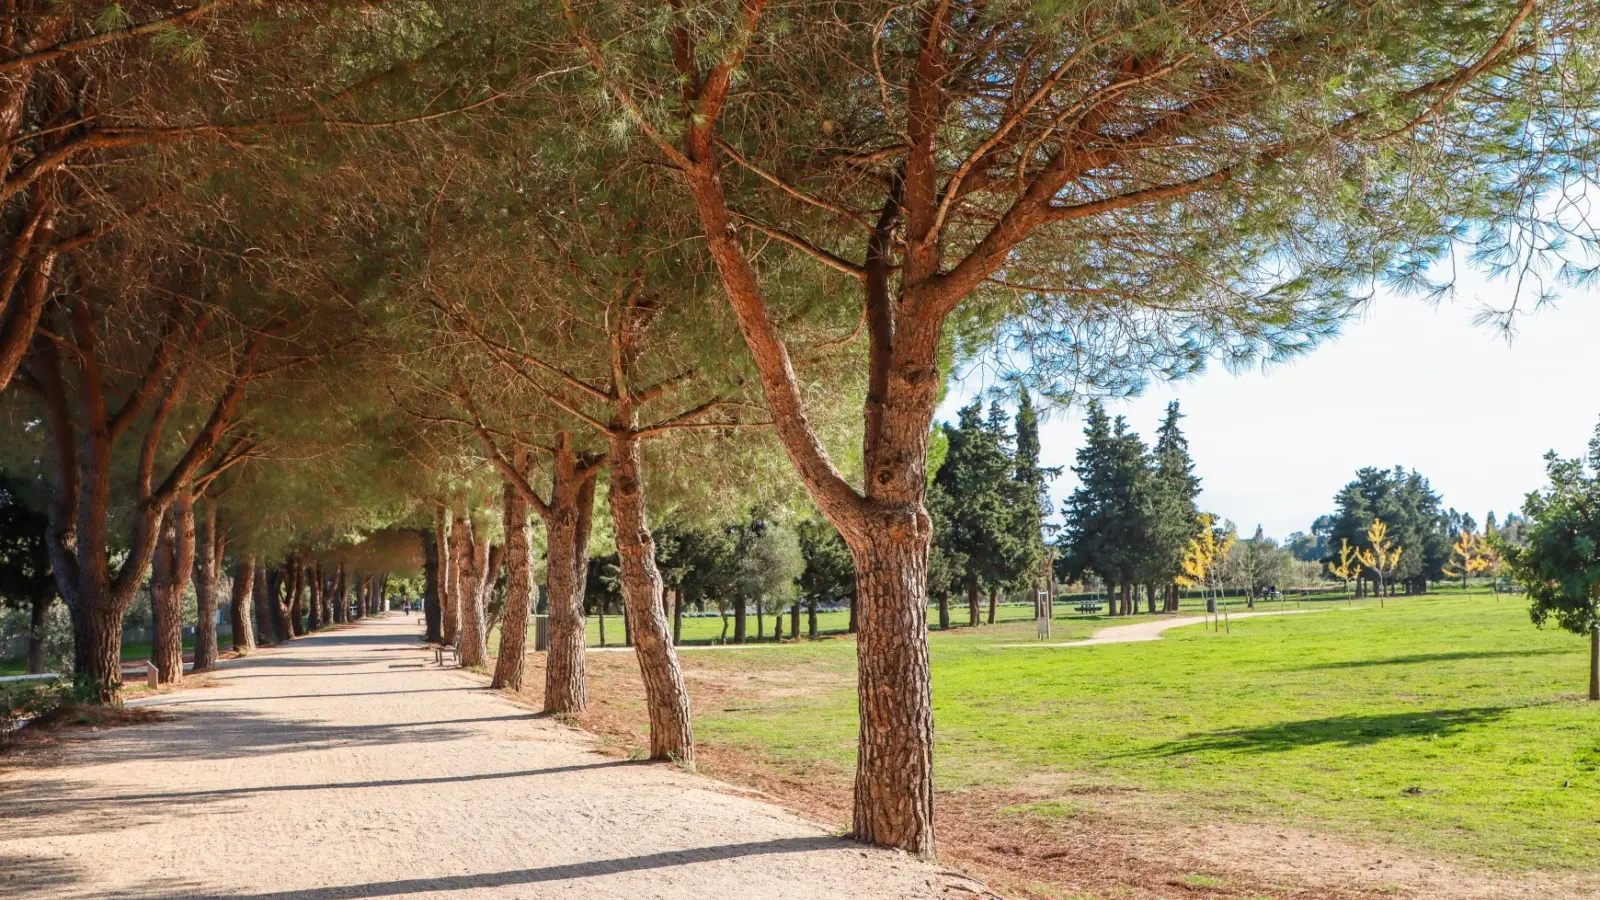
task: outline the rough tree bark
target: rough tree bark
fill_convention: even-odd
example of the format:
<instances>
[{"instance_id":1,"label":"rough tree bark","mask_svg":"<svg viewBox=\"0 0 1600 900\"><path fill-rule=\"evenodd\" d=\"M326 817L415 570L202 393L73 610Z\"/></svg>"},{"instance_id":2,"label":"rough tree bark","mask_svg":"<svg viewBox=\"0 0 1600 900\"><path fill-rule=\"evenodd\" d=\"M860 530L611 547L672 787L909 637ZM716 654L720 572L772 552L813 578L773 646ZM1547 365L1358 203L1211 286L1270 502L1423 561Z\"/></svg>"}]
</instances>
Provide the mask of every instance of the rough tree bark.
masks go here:
<instances>
[{"instance_id":1,"label":"rough tree bark","mask_svg":"<svg viewBox=\"0 0 1600 900\"><path fill-rule=\"evenodd\" d=\"M454 556L452 568L456 571L458 596L456 602L460 623L458 638L461 666L480 669L487 664L486 631L486 615L484 605L484 585L487 579L489 547L487 540L478 539L465 509L461 508L456 513L452 528L452 541Z\"/></svg>"},{"instance_id":2,"label":"rough tree bark","mask_svg":"<svg viewBox=\"0 0 1600 900\"><path fill-rule=\"evenodd\" d=\"M640 441L631 431L631 419L616 423L610 439L611 472L609 494L619 561L621 592L645 690L650 721L651 759L673 759L690 768L695 763L689 698L661 604L662 580L655 561L655 545L649 527L644 493Z\"/></svg>"},{"instance_id":3,"label":"rough tree bark","mask_svg":"<svg viewBox=\"0 0 1600 900\"><path fill-rule=\"evenodd\" d=\"M184 594L189 582L196 555L192 492L186 484L180 491L178 499L163 518L152 565L150 584L153 619L152 659L159 671L160 684L177 683L183 679L183 657L182 634Z\"/></svg>"},{"instance_id":4,"label":"rough tree bark","mask_svg":"<svg viewBox=\"0 0 1600 900\"><path fill-rule=\"evenodd\" d=\"M533 601L532 564L532 533L529 504L515 485L507 479L502 494L507 590L495 669L490 687L517 692L522 688L526 658L525 644L530 612ZM528 472L530 460L523 456L516 461L523 472Z\"/></svg>"},{"instance_id":5,"label":"rough tree bark","mask_svg":"<svg viewBox=\"0 0 1600 900\"><path fill-rule=\"evenodd\" d=\"M206 502L204 515L198 519L197 542L194 566L194 581L197 599L197 620L194 649L194 671L199 672L215 669L218 659L217 621L219 606L219 594L224 542L217 532L217 515L215 502Z\"/></svg>"},{"instance_id":6,"label":"rough tree bark","mask_svg":"<svg viewBox=\"0 0 1600 900\"><path fill-rule=\"evenodd\" d=\"M235 565L230 602L230 619L233 649L241 655L249 653L255 649L255 631L252 621L251 607L254 594L256 567L254 558L244 555Z\"/></svg>"}]
</instances>

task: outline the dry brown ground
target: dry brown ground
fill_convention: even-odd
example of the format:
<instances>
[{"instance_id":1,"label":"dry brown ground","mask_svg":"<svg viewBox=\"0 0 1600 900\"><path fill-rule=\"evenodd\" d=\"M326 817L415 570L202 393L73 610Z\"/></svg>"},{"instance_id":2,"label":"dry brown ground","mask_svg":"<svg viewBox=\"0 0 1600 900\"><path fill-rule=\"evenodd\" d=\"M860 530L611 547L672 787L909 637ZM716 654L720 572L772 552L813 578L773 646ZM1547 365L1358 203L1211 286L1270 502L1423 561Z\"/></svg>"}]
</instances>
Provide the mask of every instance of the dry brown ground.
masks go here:
<instances>
[{"instance_id":1,"label":"dry brown ground","mask_svg":"<svg viewBox=\"0 0 1600 900\"><path fill-rule=\"evenodd\" d=\"M1016 897L1151 900L1173 898L1274 898L1280 900L1552 900L1600 897L1597 879L1543 874L1512 875L1472 870L1454 863L1287 826L1233 822L1198 823L1165 800L1133 790L1086 786L1059 775L1041 774L1005 790L985 789L939 792L937 810L941 861L970 873L1004 895ZM826 763L796 764L741 747L720 746L701 737L696 748L702 773L769 797L833 827L843 829L850 818L851 773ZM636 663L628 653L589 654L591 708L577 723L602 737L605 750L618 755L638 754L648 744ZM767 702L831 687L814 672L735 669L711 654L683 654L685 669L695 709L714 709ZM525 701L537 706L544 671L531 656ZM1038 814L1039 804L1060 814Z\"/></svg>"}]
</instances>

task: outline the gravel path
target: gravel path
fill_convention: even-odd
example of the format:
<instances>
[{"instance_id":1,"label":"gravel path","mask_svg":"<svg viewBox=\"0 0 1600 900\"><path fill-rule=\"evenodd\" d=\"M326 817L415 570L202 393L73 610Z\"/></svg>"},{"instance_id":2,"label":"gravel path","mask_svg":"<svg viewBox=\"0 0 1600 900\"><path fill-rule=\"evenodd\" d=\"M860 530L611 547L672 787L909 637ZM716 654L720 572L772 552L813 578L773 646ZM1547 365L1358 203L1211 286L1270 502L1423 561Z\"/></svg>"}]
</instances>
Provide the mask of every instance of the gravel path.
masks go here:
<instances>
[{"instance_id":1,"label":"gravel path","mask_svg":"<svg viewBox=\"0 0 1600 900\"><path fill-rule=\"evenodd\" d=\"M1160 640L1164 632L1170 629L1207 623L1210 619L1206 616L1192 616L1169 619L1158 619L1126 625L1108 627L1095 632L1091 638L1067 642L1045 643L1022 643L999 645L1008 648L1076 647ZM1316 612L1321 610L1284 610L1235 613L1230 615L1228 619L1243 619L1266 616L1292 615Z\"/></svg>"},{"instance_id":2,"label":"gravel path","mask_svg":"<svg viewBox=\"0 0 1600 900\"><path fill-rule=\"evenodd\" d=\"M270 900L397 897L482 898L873 898L972 897L976 884L897 853L867 849L835 837L793 813L668 765L632 763L598 754L592 737L519 707L465 673L436 669L417 641L415 619L393 617L311 637L228 664L215 675L220 687L176 692L144 701L174 714L170 722L87 734L67 744L58 765L25 767L0 775L0 897L243 898Z\"/></svg>"}]
</instances>

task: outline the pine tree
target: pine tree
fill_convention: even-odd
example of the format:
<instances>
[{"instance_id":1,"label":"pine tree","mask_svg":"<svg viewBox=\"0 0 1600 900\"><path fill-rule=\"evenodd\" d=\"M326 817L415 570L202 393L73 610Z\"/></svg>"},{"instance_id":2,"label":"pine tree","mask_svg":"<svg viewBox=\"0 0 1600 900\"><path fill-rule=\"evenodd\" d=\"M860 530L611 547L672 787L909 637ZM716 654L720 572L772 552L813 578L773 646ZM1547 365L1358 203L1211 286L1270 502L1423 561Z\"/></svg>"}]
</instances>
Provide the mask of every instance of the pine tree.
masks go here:
<instances>
[{"instance_id":1,"label":"pine tree","mask_svg":"<svg viewBox=\"0 0 1600 900\"><path fill-rule=\"evenodd\" d=\"M1200 479L1193 474L1194 465L1179 423L1182 417L1177 400L1168 405L1154 448L1153 497L1154 507L1150 582L1163 584L1166 594L1164 611L1176 611L1178 604L1176 586L1171 583L1181 571L1183 556L1203 527L1196 500L1200 491Z\"/></svg>"}]
</instances>

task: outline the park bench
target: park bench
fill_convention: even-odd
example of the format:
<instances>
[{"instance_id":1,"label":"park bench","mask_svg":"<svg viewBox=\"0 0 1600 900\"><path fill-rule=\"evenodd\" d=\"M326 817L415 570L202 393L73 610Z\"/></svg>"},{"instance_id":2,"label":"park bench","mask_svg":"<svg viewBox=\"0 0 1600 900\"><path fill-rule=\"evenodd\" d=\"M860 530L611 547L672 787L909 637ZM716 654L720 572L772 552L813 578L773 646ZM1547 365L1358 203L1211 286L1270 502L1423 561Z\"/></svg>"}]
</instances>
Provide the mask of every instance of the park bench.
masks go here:
<instances>
[{"instance_id":1,"label":"park bench","mask_svg":"<svg viewBox=\"0 0 1600 900\"><path fill-rule=\"evenodd\" d=\"M1100 603L1096 601L1081 601L1075 606L1078 613L1098 613L1102 611L1102 607Z\"/></svg>"},{"instance_id":2,"label":"park bench","mask_svg":"<svg viewBox=\"0 0 1600 900\"><path fill-rule=\"evenodd\" d=\"M459 648L454 644L448 645L434 645L435 657L436 666L444 667L444 654L448 651L451 657L452 665L459 665Z\"/></svg>"}]
</instances>

